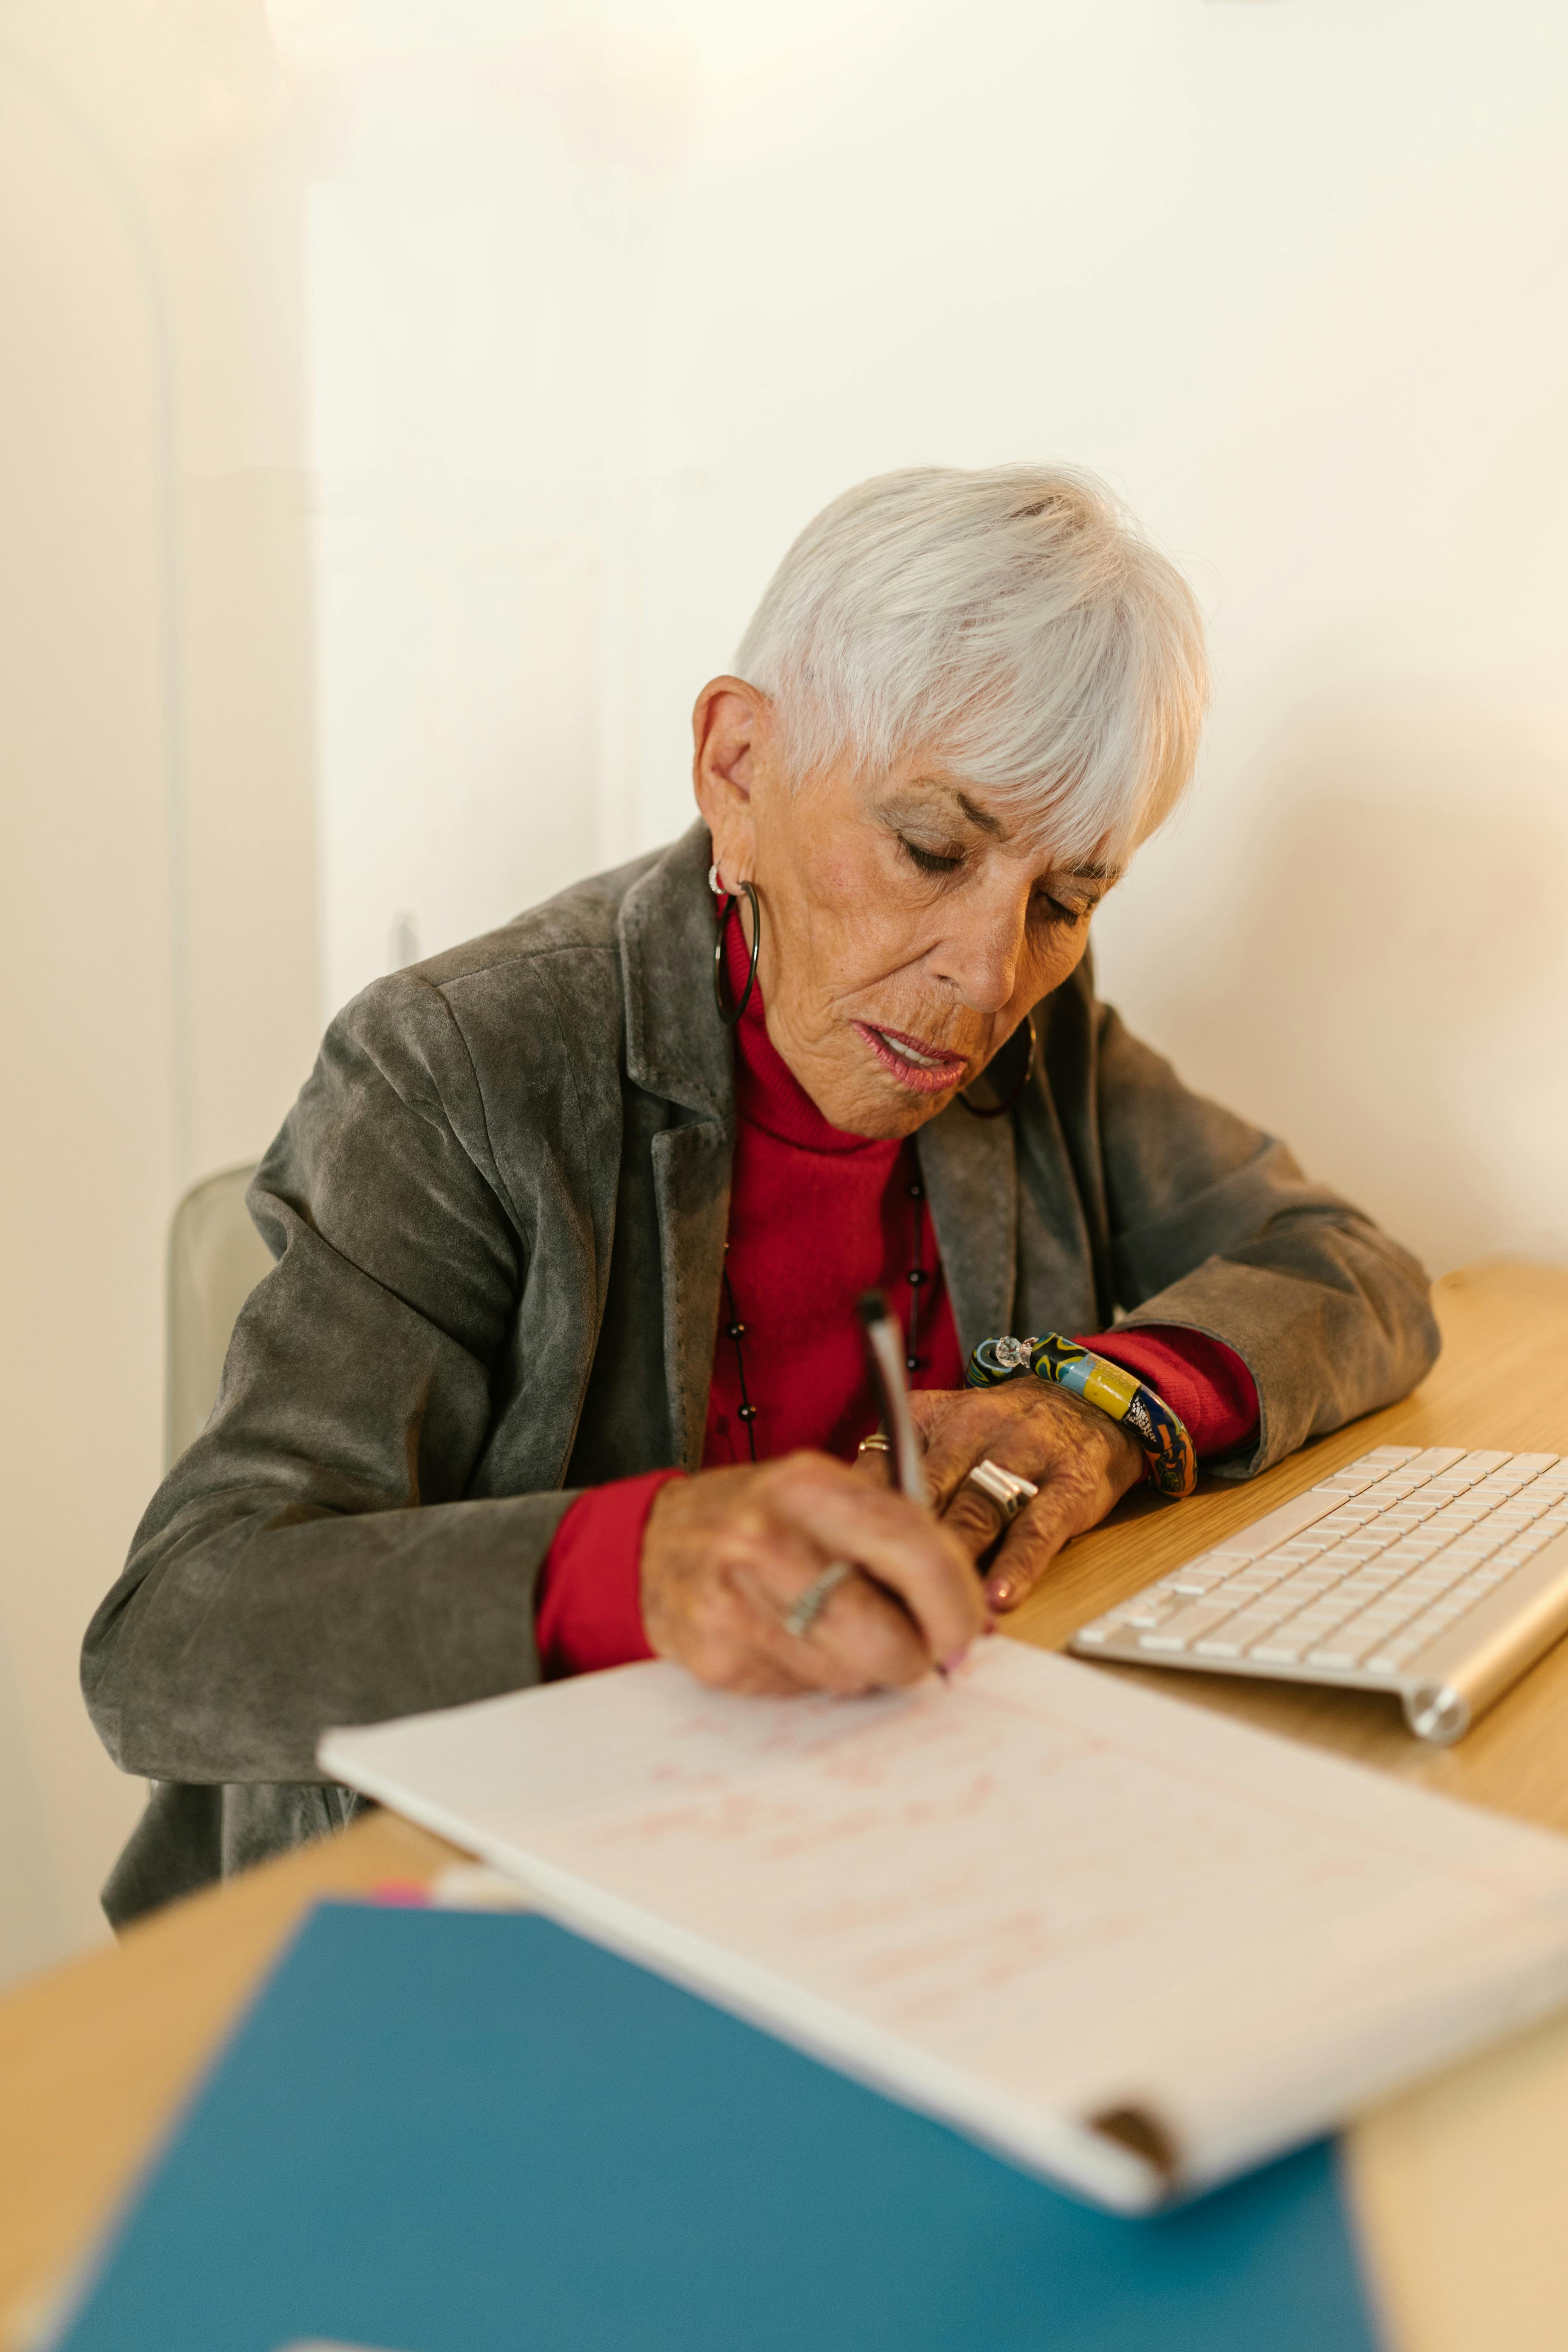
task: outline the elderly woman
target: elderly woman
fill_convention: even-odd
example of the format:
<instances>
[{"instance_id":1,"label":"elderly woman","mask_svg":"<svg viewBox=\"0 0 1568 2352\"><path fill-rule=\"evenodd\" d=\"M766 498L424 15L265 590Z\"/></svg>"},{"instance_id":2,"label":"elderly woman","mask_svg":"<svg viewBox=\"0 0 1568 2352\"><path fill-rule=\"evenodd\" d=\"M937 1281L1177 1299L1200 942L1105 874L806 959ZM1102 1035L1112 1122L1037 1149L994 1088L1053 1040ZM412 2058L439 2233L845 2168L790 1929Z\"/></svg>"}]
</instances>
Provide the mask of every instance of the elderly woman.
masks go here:
<instances>
[{"instance_id":1,"label":"elderly woman","mask_svg":"<svg viewBox=\"0 0 1568 2352\"><path fill-rule=\"evenodd\" d=\"M1087 953L1092 912L1188 782L1205 693L1201 625L1190 590L1089 477L1021 467L894 474L851 490L810 524L784 559L727 675L697 697L694 774L701 821L671 847L577 887L492 934L374 985L342 1013L249 1196L277 1264L242 1311L210 1424L165 1479L85 1643L88 1704L119 1764L160 1784L104 1897L116 1919L345 1820L355 1801L321 1780L314 1751L323 1727L450 1705L655 1652L731 1690L864 1692L951 1663L1147 1471L1135 1426L1034 1375L966 1389L969 1352L1004 1335L1074 1335L1123 1367L1223 1475L1240 1479L1415 1383L1437 1346L1420 1268L1357 1211L1304 1177L1284 1145L1193 1094L1095 998ZM876 1284L897 1304L936 1509L903 1499L861 1444L878 1424L854 1306Z\"/></svg>"}]
</instances>

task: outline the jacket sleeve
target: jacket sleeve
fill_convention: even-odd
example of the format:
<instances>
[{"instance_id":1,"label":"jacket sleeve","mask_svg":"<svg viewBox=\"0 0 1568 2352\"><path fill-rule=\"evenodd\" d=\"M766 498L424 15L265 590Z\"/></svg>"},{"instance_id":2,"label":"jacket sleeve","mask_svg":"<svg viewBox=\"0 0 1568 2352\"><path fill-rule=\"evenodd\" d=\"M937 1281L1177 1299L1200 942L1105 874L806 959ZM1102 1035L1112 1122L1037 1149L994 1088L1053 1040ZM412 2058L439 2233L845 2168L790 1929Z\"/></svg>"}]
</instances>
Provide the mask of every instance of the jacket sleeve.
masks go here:
<instances>
[{"instance_id":1,"label":"jacket sleeve","mask_svg":"<svg viewBox=\"0 0 1568 2352\"><path fill-rule=\"evenodd\" d=\"M1424 1271L1415 1258L1341 1196L1308 1180L1285 1145L1184 1087L1168 1063L1131 1036L1113 1010L1099 1007L1096 1101L1110 1275L1117 1303L1128 1311L1128 1326L1182 1325L1221 1341L1243 1359L1258 1389L1260 1424L1254 1450L1215 1469L1221 1476L1251 1476L1316 1436L1402 1397L1430 1370L1440 1345Z\"/></svg>"},{"instance_id":2,"label":"jacket sleeve","mask_svg":"<svg viewBox=\"0 0 1568 2352\"><path fill-rule=\"evenodd\" d=\"M526 1269L527 1225L489 1156L479 1093L461 1035L439 991L411 973L375 986L334 1021L311 1078L256 1176L250 1209L277 1261L239 1315L211 1422L164 1479L136 1535L125 1570L94 1617L83 1645L83 1688L97 1728L122 1769L184 1783L320 1781L314 1747L322 1728L472 1700L535 1681L533 1581L570 1494L462 1500L488 1433L492 1374L508 1343Z\"/></svg>"}]
</instances>

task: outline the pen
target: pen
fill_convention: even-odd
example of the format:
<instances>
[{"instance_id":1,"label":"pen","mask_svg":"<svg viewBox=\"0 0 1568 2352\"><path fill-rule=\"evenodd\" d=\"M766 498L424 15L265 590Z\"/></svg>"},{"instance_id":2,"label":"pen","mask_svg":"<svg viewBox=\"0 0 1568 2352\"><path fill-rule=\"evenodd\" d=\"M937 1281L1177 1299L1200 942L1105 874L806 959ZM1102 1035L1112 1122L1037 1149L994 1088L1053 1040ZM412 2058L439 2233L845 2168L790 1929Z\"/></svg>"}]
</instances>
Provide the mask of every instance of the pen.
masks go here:
<instances>
[{"instance_id":1,"label":"pen","mask_svg":"<svg viewBox=\"0 0 1568 2352\"><path fill-rule=\"evenodd\" d=\"M930 1494L920 1440L910 1407L904 1361L906 1342L900 1326L889 1311L882 1291L872 1288L862 1293L858 1303L883 1423L889 1433L900 1491L921 1508L930 1507Z\"/></svg>"},{"instance_id":2,"label":"pen","mask_svg":"<svg viewBox=\"0 0 1568 2352\"><path fill-rule=\"evenodd\" d=\"M931 1496L924 1464L923 1452L910 1405L905 1372L906 1339L879 1289L868 1289L858 1297L858 1310L866 1337L873 1379L896 1469L899 1491L922 1509L930 1509ZM950 1671L950 1664L936 1661L936 1673L945 1682Z\"/></svg>"},{"instance_id":3,"label":"pen","mask_svg":"<svg viewBox=\"0 0 1568 2352\"><path fill-rule=\"evenodd\" d=\"M900 1491L922 1509L930 1508L930 1493L920 1441L910 1407L904 1374L905 1339L880 1290L869 1289L859 1295L858 1311L866 1339L872 1376L894 1460ZM831 1563L805 1591L781 1620L786 1632L799 1638L807 1633L834 1591L856 1572L853 1562L842 1559ZM939 1664L937 1673L945 1675L946 1667Z\"/></svg>"}]
</instances>

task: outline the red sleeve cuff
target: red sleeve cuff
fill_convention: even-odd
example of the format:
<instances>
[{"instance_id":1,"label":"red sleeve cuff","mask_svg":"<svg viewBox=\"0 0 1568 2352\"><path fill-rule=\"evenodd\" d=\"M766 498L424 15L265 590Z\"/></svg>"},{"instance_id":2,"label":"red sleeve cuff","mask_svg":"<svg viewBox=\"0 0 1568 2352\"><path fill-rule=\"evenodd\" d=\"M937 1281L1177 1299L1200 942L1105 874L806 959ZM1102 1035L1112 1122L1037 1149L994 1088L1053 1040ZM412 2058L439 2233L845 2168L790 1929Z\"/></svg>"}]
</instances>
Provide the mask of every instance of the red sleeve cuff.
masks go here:
<instances>
[{"instance_id":1,"label":"red sleeve cuff","mask_svg":"<svg viewBox=\"0 0 1568 2352\"><path fill-rule=\"evenodd\" d=\"M640 1610L640 1551L648 1516L659 1487L686 1473L668 1468L614 1482L582 1494L563 1515L542 1570L536 1608L536 1641L543 1680L550 1681L651 1657Z\"/></svg>"},{"instance_id":2,"label":"red sleeve cuff","mask_svg":"<svg viewBox=\"0 0 1568 2352\"><path fill-rule=\"evenodd\" d=\"M1185 1424L1199 1458L1231 1453L1256 1436L1259 1417L1257 1389L1242 1358L1221 1342L1183 1327L1150 1326L1086 1337L1079 1343L1115 1362L1157 1391Z\"/></svg>"}]
</instances>

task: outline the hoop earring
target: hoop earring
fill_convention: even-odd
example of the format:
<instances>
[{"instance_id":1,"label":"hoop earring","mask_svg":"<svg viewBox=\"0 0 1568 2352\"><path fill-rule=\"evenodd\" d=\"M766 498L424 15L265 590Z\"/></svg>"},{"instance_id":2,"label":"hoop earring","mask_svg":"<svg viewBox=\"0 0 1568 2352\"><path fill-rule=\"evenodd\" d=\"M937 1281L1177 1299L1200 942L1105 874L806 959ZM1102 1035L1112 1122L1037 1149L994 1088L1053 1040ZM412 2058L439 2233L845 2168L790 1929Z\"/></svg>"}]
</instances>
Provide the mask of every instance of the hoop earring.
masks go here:
<instances>
[{"instance_id":1,"label":"hoop earring","mask_svg":"<svg viewBox=\"0 0 1568 2352\"><path fill-rule=\"evenodd\" d=\"M1037 1035L1032 1013L1026 1015L1025 1026L1028 1036L1027 1052L1022 1075L1012 1090L1005 1097L988 1108L976 1105L968 1100L966 1093L961 1092L956 1098L965 1110L978 1118L991 1119L1002 1117L1016 1104L1024 1093L1032 1076L1037 1052Z\"/></svg>"},{"instance_id":2,"label":"hoop earring","mask_svg":"<svg viewBox=\"0 0 1568 2352\"><path fill-rule=\"evenodd\" d=\"M714 997L720 1018L726 1027L734 1027L744 1013L755 984L760 948L760 908L755 888L750 881L741 882L736 892L730 893L721 913L714 953L713 976ZM730 1000L724 964L725 941L730 917L738 903L738 892L743 892L749 901L752 917L752 939L749 967L744 988L738 1003ZM717 883L716 868L710 872L710 885Z\"/></svg>"}]
</instances>

